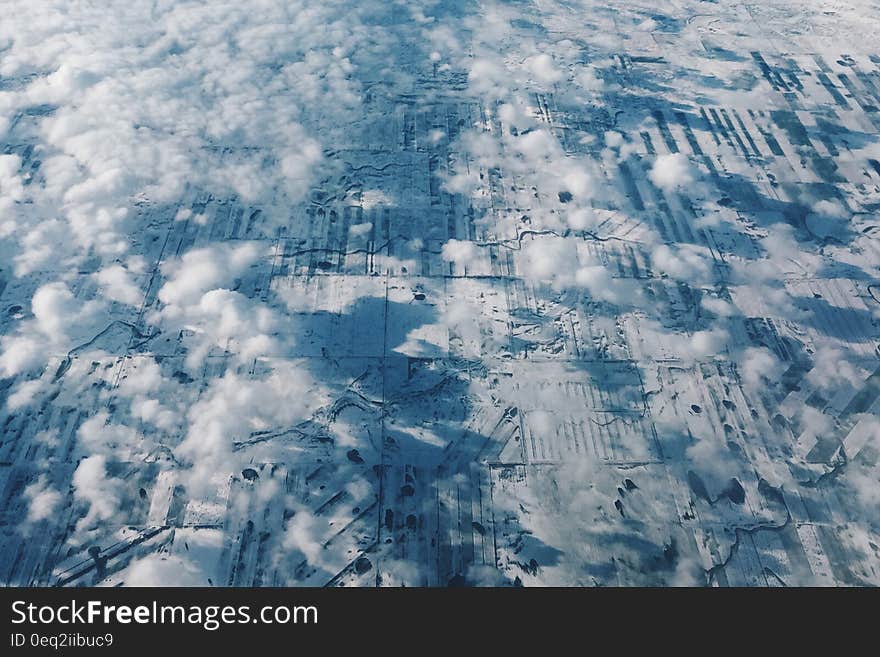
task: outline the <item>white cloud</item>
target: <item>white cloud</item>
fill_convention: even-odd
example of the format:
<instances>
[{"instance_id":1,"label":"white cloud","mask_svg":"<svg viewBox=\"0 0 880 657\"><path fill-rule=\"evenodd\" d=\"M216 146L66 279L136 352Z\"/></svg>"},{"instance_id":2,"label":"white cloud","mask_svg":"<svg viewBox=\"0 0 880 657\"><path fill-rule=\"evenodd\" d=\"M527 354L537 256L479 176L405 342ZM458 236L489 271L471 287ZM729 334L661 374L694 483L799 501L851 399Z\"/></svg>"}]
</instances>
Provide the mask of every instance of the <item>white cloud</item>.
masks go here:
<instances>
[{"instance_id":1,"label":"white cloud","mask_svg":"<svg viewBox=\"0 0 880 657\"><path fill-rule=\"evenodd\" d=\"M780 365L777 358L767 348L749 347L743 351L739 358L739 370L743 380L747 387L752 390L759 390L767 380L775 380L779 373Z\"/></svg>"},{"instance_id":2,"label":"white cloud","mask_svg":"<svg viewBox=\"0 0 880 657\"><path fill-rule=\"evenodd\" d=\"M5 377L10 377L43 363L44 346L32 337L21 335L13 336L0 336L0 347L2 351L0 355L0 372ZM24 398L19 396L14 403L23 402Z\"/></svg>"},{"instance_id":3,"label":"white cloud","mask_svg":"<svg viewBox=\"0 0 880 657\"><path fill-rule=\"evenodd\" d=\"M707 281L710 272L711 258L706 248L687 244L677 244L671 247L665 243L655 247L651 254L651 265L658 273L665 274L675 279L695 285Z\"/></svg>"},{"instance_id":4,"label":"white cloud","mask_svg":"<svg viewBox=\"0 0 880 657\"><path fill-rule=\"evenodd\" d=\"M580 263L578 256L577 241L560 237L545 237L524 242L522 250L523 256L523 276L536 282L546 282L561 285L570 284L574 279Z\"/></svg>"},{"instance_id":5,"label":"white cloud","mask_svg":"<svg viewBox=\"0 0 880 657\"><path fill-rule=\"evenodd\" d=\"M123 265L115 264L97 271L94 275L105 296L114 301L134 306L139 305L143 300L143 292L133 280L130 272Z\"/></svg>"},{"instance_id":6,"label":"white cloud","mask_svg":"<svg viewBox=\"0 0 880 657\"><path fill-rule=\"evenodd\" d=\"M102 411L83 421L77 432L77 440L86 453L95 454L102 454L108 457L125 458L141 458L148 453L153 442L134 429L124 425L111 423L109 413Z\"/></svg>"},{"instance_id":7,"label":"white cloud","mask_svg":"<svg viewBox=\"0 0 880 657\"><path fill-rule=\"evenodd\" d=\"M28 522L35 522L52 517L63 500L61 494L50 485L45 475L40 475L37 480L30 484L25 489L24 494L28 502Z\"/></svg>"},{"instance_id":8,"label":"white cloud","mask_svg":"<svg viewBox=\"0 0 880 657\"><path fill-rule=\"evenodd\" d=\"M283 541L283 547L287 550L298 550L311 566L321 566L323 553L323 546L319 539L321 532L320 527L321 521L317 518L307 508L299 508L288 522Z\"/></svg>"},{"instance_id":9,"label":"white cloud","mask_svg":"<svg viewBox=\"0 0 880 657\"><path fill-rule=\"evenodd\" d=\"M280 362L275 369L262 378L249 378L230 373L212 380L210 386L188 412L189 425L185 438L174 451L189 467L187 475L188 486L194 493L211 489L214 476L219 472L227 472L234 469L233 443L248 439L252 432L286 428L305 419L323 400L320 391L305 369L293 363Z\"/></svg>"},{"instance_id":10,"label":"white cloud","mask_svg":"<svg viewBox=\"0 0 880 657\"><path fill-rule=\"evenodd\" d=\"M33 319L20 325L16 334L0 336L0 372L10 376L44 364L52 356L63 356L76 342L94 334L101 319L102 302L98 300L82 301L75 296L66 283L58 281L42 285L36 290L31 300Z\"/></svg>"},{"instance_id":11,"label":"white cloud","mask_svg":"<svg viewBox=\"0 0 880 657\"><path fill-rule=\"evenodd\" d=\"M460 265L465 266L473 262L478 258L479 252L479 247L471 241L464 240L450 239L443 246L441 252L441 256L444 261L453 262Z\"/></svg>"},{"instance_id":12,"label":"white cloud","mask_svg":"<svg viewBox=\"0 0 880 657\"><path fill-rule=\"evenodd\" d=\"M723 299L705 294L701 298L700 302L702 307L712 313L720 317L730 317L736 313L736 309L730 303Z\"/></svg>"},{"instance_id":13,"label":"white cloud","mask_svg":"<svg viewBox=\"0 0 880 657\"><path fill-rule=\"evenodd\" d=\"M211 290L219 288L233 280L261 256L259 245L255 243L246 243L238 245L220 243L189 251L183 257L167 262L162 268L167 280L158 293L159 299L165 304L180 306L198 303L202 295Z\"/></svg>"},{"instance_id":14,"label":"white cloud","mask_svg":"<svg viewBox=\"0 0 880 657\"><path fill-rule=\"evenodd\" d=\"M696 181L694 169L687 157L681 153L661 155L657 157L649 173L650 180L658 187L666 191L680 190Z\"/></svg>"},{"instance_id":15,"label":"white cloud","mask_svg":"<svg viewBox=\"0 0 880 657\"><path fill-rule=\"evenodd\" d=\"M109 476L107 472L107 458L103 455L94 455L82 459L73 475L72 482L75 499L89 504L87 514L77 524L77 529L91 529L100 523L112 520L118 511L121 503L122 495L122 481Z\"/></svg>"},{"instance_id":16,"label":"white cloud","mask_svg":"<svg viewBox=\"0 0 880 657\"><path fill-rule=\"evenodd\" d=\"M546 53L542 53L531 57L525 61L525 66L532 76L539 82L546 85L551 85L560 81L563 77L563 73L559 70L554 61L552 56Z\"/></svg>"}]
</instances>

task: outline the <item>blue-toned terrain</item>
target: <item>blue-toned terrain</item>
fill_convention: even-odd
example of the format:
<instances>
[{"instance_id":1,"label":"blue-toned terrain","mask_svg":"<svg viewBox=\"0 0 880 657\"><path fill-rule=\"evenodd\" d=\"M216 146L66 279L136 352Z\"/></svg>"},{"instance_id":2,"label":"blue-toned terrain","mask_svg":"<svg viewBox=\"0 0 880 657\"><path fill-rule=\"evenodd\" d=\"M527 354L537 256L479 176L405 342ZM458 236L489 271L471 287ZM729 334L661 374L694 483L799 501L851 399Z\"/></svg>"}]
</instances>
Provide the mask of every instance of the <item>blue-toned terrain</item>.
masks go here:
<instances>
[{"instance_id":1,"label":"blue-toned terrain","mask_svg":"<svg viewBox=\"0 0 880 657\"><path fill-rule=\"evenodd\" d=\"M8 585L473 586L868 586L880 584L880 10L874 2L586 1L146 2L14 1L0 22L0 583Z\"/></svg>"}]
</instances>

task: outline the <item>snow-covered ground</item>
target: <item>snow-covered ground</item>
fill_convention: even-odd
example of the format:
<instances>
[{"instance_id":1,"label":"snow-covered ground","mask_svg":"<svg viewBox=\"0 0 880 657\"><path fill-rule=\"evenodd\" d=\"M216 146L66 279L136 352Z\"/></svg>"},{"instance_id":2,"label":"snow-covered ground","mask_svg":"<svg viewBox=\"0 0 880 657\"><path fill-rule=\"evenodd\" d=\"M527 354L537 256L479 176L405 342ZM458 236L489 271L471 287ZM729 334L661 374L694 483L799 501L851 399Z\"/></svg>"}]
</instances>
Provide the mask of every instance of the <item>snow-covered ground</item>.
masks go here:
<instances>
[{"instance_id":1,"label":"snow-covered ground","mask_svg":"<svg viewBox=\"0 0 880 657\"><path fill-rule=\"evenodd\" d=\"M0 584L138 585L880 585L880 8L873 2L589 1L303 0L110 2L9 0L0 21Z\"/></svg>"}]
</instances>

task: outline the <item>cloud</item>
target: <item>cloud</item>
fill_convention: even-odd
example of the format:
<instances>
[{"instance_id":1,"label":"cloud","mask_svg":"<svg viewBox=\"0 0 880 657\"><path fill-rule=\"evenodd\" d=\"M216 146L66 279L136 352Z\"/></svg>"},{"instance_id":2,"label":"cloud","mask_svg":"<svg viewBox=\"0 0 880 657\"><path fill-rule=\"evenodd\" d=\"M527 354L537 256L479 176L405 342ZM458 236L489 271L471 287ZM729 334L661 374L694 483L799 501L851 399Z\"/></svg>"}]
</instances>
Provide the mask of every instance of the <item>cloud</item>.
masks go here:
<instances>
[{"instance_id":1,"label":"cloud","mask_svg":"<svg viewBox=\"0 0 880 657\"><path fill-rule=\"evenodd\" d=\"M36 328L54 342L61 342L66 336L69 324L76 322L81 312L79 304L65 283L58 282L43 285L36 290L31 301L31 308L36 321Z\"/></svg>"},{"instance_id":2,"label":"cloud","mask_svg":"<svg viewBox=\"0 0 880 657\"><path fill-rule=\"evenodd\" d=\"M537 284L548 284L556 290L584 288L596 300L614 303L637 303L641 296L637 287L632 280L614 278L611 271L588 250L586 242L577 237L541 236L523 242L521 275L526 279Z\"/></svg>"},{"instance_id":3,"label":"cloud","mask_svg":"<svg viewBox=\"0 0 880 657\"><path fill-rule=\"evenodd\" d=\"M43 388L44 384L43 380L30 380L19 383L13 393L7 398L6 405L9 411L17 411L31 404L35 398ZM2 361L0 361L0 366L2 366Z\"/></svg>"},{"instance_id":4,"label":"cloud","mask_svg":"<svg viewBox=\"0 0 880 657\"><path fill-rule=\"evenodd\" d=\"M24 199L24 189L23 182L19 174L22 163L20 156L13 154L2 154L0 157L0 209L3 215L11 211L15 202Z\"/></svg>"},{"instance_id":5,"label":"cloud","mask_svg":"<svg viewBox=\"0 0 880 657\"><path fill-rule=\"evenodd\" d=\"M20 325L16 334L0 336L0 371L8 377L45 364L48 357L64 355L76 342L94 334L101 319L102 302L98 300L82 301L75 296L66 283L59 281L42 285L35 291L31 300L33 319Z\"/></svg>"},{"instance_id":6,"label":"cloud","mask_svg":"<svg viewBox=\"0 0 880 657\"><path fill-rule=\"evenodd\" d=\"M598 92L603 90L606 86L604 80L596 67L592 66L584 66L577 69L574 75L574 82L583 89L592 92Z\"/></svg>"},{"instance_id":7,"label":"cloud","mask_svg":"<svg viewBox=\"0 0 880 657\"><path fill-rule=\"evenodd\" d=\"M19 155L3 155L0 164L0 235L21 243L41 244L50 225L56 249L52 259L32 247L20 248L19 272L34 271L67 258L80 259L90 250L102 258L121 258L132 246L127 237L144 215L135 211L135 203L154 205L177 202L187 188L205 190L220 197L234 196L265 207L267 222L288 220L283 209L302 199L325 165L324 148L315 133L332 139L346 123L346 113L360 105L360 90L349 55L367 38L381 41L382 35L361 26L359 12L336 1L317 5L262 2L258 11L250 11L233 2L187 2L135 7L112 1L103 15L96 16L87 2L46 1L39 5L14 1L0 30L0 42L5 44L0 76L23 82L4 87L0 109L5 116L26 118L0 127L37 140L40 184L23 187ZM15 218L7 219L11 202L19 204ZM26 113L35 106L46 111Z\"/></svg>"},{"instance_id":8,"label":"cloud","mask_svg":"<svg viewBox=\"0 0 880 657\"><path fill-rule=\"evenodd\" d=\"M764 347L747 347L739 356L739 371L746 386L752 390L758 390L764 387L767 381L775 380L779 371L780 364L774 354Z\"/></svg>"},{"instance_id":9,"label":"cloud","mask_svg":"<svg viewBox=\"0 0 880 657\"><path fill-rule=\"evenodd\" d=\"M175 449L175 454L189 466L185 476L192 493L211 491L215 474L237 469L233 448L234 444L249 439L253 432L285 429L306 419L324 400L320 391L305 369L296 364L282 361L263 378L252 378L230 373L212 380L209 387L188 412L188 427L185 438Z\"/></svg>"},{"instance_id":10,"label":"cloud","mask_svg":"<svg viewBox=\"0 0 880 657\"><path fill-rule=\"evenodd\" d=\"M166 281L159 291L158 297L164 304L179 307L197 304L205 293L230 283L248 267L257 261L261 254L259 245L255 243L234 244L221 243L189 251L180 258L169 261L163 265L163 273L166 277Z\"/></svg>"},{"instance_id":11,"label":"cloud","mask_svg":"<svg viewBox=\"0 0 880 657\"><path fill-rule=\"evenodd\" d=\"M197 305L188 309L185 326L206 338L192 355L192 362L197 363L211 345L226 349L242 361L249 361L255 358L271 355L277 351L276 340L272 335L277 325L276 315L269 307L255 302L251 299L237 292L223 289L216 289L204 294Z\"/></svg>"},{"instance_id":12,"label":"cloud","mask_svg":"<svg viewBox=\"0 0 880 657\"><path fill-rule=\"evenodd\" d=\"M655 247L651 253L651 267L659 273L667 275L673 278L693 285L708 281L711 267L711 260L707 248L686 244L679 244L672 246L662 244Z\"/></svg>"},{"instance_id":13,"label":"cloud","mask_svg":"<svg viewBox=\"0 0 880 657\"><path fill-rule=\"evenodd\" d=\"M506 96L508 78L506 69L501 65L491 59L478 58L472 62L468 75L468 82L471 89L475 92L498 98Z\"/></svg>"},{"instance_id":14,"label":"cloud","mask_svg":"<svg viewBox=\"0 0 880 657\"><path fill-rule=\"evenodd\" d=\"M736 313L736 309L727 301L721 298L704 294L701 298L700 303L701 307L719 317L728 317L732 316Z\"/></svg>"},{"instance_id":15,"label":"cloud","mask_svg":"<svg viewBox=\"0 0 880 657\"><path fill-rule=\"evenodd\" d=\"M830 391L848 388L855 390L860 389L864 384L870 373L859 368L844 351L836 347L825 345L819 345L812 357L812 368L806 375L807 380L814 385L821 389Z\"/></svg>"},{"instance_id":16,"label":"cloud","mask_svg":"<svg viewBox=\"0 0 880 657\"><path fill-rule=\"evenodd\" d=\"M107 472L107 457L99 454L82 459L73 475L72 482L74 497L77 501L84 502L89 506L86 514L77 524L77 530L86 530L94 528L100 524L112 520L120 508L122 497L122 481L109 476Z\"/></svg>"},{"instance_id":17,"label":"cloud","mask_svg":"<svg viewBox=\"0 0 880 657\"><path fill-rule=\"evenodd\" d=\"M312 514L308 509L301 508L296 511L294 516L288 521L283 540L283 547L287 550L295 550L301 553L308 563L313 566L321 566L324 549L319 537L321 536L321 521Z\"/></svg>"},{"instance_id":18,"label":"cloud","mask_svg":"<svg viewBox=\"0 0 880 657\"><path fill-rule=\"evenodd\" d=\"M674 191L682 189L695 181L695 175L693 167L687 157L681 153L661 155L657 157L649 173L649 177L652 183L665 191Z\"/></svg>"},{"instance_id":19,"label":"cloud","mask_svg":"<svg viewBox=\"0 0 880 657\"><path fill-rule=\"evenodd\" d=\"M224 349L243 361L274 355L280 347L274 335L279 332L280 317L270 306L223 286L230 285L263 255L260 245L253 243L234 244L221 243L189 251L183 256L167 262L162 268L167 280L158 291L158 298L164 305L149 315L150 322L175 330L188 332L186 340L190 348L186 364L191 368L197 368L213 347Z\"/></svg>"},{"instance_id":20,"label":"cloud","mask_svg":"<svg viewBox=\"0 0 880 657\"><path fill-rule=\"evenodd\" d=\"M77 440L86 453L95 454L102 454L110 458L142 458L149 452L153 442L134 429L124 425L110 422L110 415L105 411L101 411L84 421L80 426L77 432Z\"/></svg>"},{"instance_id":21,"label":"cloud","mask_svg":"<svg viewBox=\"0 0 880 657\"><path fill-rule=\"evenodd\" d=\"M479 349L482 338L479 321L482 314L481 308L470 300L465 298L457 298L448 302L444 309L442 320L445 325L461 338L465 355L469 357L477 357L481 354Z\"/></svg>"},{"instance_id":22,"label":"cloud","mask_svg":"<svg viewBox=\"0 0 880 657\"><path fill-rule=\"evenodd\" d=\"M568 285L573 282L580 264L576 240L559 237L546 237L528 241L523 244L523 276L535 282L551 283L557 285Z\"/></svg>"},{"instance_id":23,"label":"cloud","mask_svg":"<svg viewBox=\"0 0 880 657\"><path fill-rule=\"evenodd\" d=\"M143 293L139 286L134 282L131 272L120 264L114 264L104 268L93 274L105 297L118 302L133 306L139 305L143 300Z\"/></svg>"},{"instance_id":24,"label":"cloud","mask_svg":"<svg viewBox=\"0 0 880 657\"><path fill-rule=\"evenodd\" d=\"M471 241L463 240L451 239L444 244L441 251L441 256L444 261L451 262L464 266L472 263L479 257L479 247Z\"/></svg>"},{"instance_id":25,"label":"cloud","mask_svg":"<svg viewBox=\"0 0 880 657\"><path fill-rule=\"evenodd\" d=\"M62 495L50 485L46 475L40 475L37 480L27 486L24 492L25 497L28 501L28 514L27 518L29 522L37 522L42 520L51 518L54 514L63 500Z\"/></svg>"},{"instance_id":26,"label":"cloud","mask_svg":"<svg viewBox=\"0 0 880 657\"><path fill-rule=\"evenodd\" d=\"M10 377L43 364L44 346L34 338L21 335L16 336L0 336L0 347L2 351L0 355L0 372L5 377Z\"/></svg>"},{"instance_id":27,"label":"cloud","mask_svg":"<svg viewBox=\"0 0 880 657\"><path fill-rule=\"evenodd\" d=\"M552 56L546 53L542 53L531 57L525 61L525 66L535 80L544 85L551 85L556 83L563 79L564 75L557 67Z\"/></svg>"}]
</instances>

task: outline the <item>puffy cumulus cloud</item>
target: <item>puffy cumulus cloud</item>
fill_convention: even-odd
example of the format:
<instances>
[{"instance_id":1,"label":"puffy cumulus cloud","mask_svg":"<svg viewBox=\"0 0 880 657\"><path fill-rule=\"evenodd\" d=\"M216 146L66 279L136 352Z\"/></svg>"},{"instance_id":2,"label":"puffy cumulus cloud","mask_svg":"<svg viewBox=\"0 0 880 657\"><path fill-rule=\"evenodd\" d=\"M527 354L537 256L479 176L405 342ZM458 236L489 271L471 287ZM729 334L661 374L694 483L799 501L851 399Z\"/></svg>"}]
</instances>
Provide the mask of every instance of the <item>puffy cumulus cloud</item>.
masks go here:
<instances>
[{"instance_id":1,"label":"puffy cumulus cloud","mask_svg":"<svg viewBox=\"0 0 880 657\"><path fill-rule=\"evenodd\" d=\"M288 521L282 544L285 550L296 550L302 555L311 566L321 566L324 549L320 537L322 533L322 521L305 508L296 509L294 516Z\"/></svg>"},{"instance_id":2,"label":"puffy cumulus cloud","mask_svg":"<svg viewBox=\"0 0 880 657\"><path fill-rule=\"evenodd\" d=\"M574 74L574 82L586 91L595 92L599 92L605 89L605 81L598 69L594 66L583 66L577 68Z\"/></svg>"},{"instance_id":3,"label":"puffy cumulus cloud","mask_svg":"<svg viewBox=\"0 0 880 657\"><path fill-rule=\"evenodd\" d=\"M128 360L126 366L126 374L119 381L116 387L117 393L123 396L147 395L157 393L163 385L169 382L163 377L159 363L152 356L140 356L133 359Z\"/></svg>"},{"instance_id":4,"label":"puffy cumulus cloud","mask_svg":"<svg viewBox=\"0 0 880 657\"><path fill-rule=\"evenodd\" d=\"M7 398L6 405L9 410L13 412L21 409L31 404L44 387L44 381L40 379L21 381Z\"/></svg>"},{"instance_id":5,"label":"puffy cumulus cloud","mask_svg":"<svg viewBox=\"0 0 880 657\"><path fill-rule=\"evenodd\" d=\"M701 297L700 304L702 308L719 317L729 317L736 314L736 310L732 304L725 300L715 296L705 294Z\"/></svg>"},{"instance_id":6,"label":"puffy cumulus cloud","mask_svg":"<svg viewBox=\"0 0 880 657\"><path fill-rule=\"evenodd\" d=\"M507 87L509 80L506 68L493 59L476 58L469 68L468 77L469 86L474 91L489 97L502 98L509 93Z\"/></svg>"},{"instance_id":7,"label":"puffy cumulus cloud","mask_svg":"<svg viewBox=\"0 0 880 657\"><path fill-rule=\"evenodd\" d=\"M479 247L473 242L465 240L449 239L443 246L441 252L441 256L444 261L453 262L460 265L465 266L473 262L478 258L479 252Z\"/></svg>"},{"instance_id":8,"label":"puffy cumulus cloud","mask_svg":"<svg viewBox=\"0 0 880 657\"><path fill-rule=\"evenodd\" d=\"M870 374L852 361L852 357L839 348L820 344L813 355L812 369L806 375L807 380L815 386L825 390L850 389L859 389L864 383Z\"/></svg>"},{"instance_id":9,"label":"puffy cumulus cloud","mask_svg":"<svg viewBox=\"0 0 880 657\"><path fill-rule=\"evenodd\" d=\"M38 222L29 230L20 235L18 244L12 249L15 253L13 260L15 264L14 271L16 276L25 276L38 270L45 265L58 262L59 252L66 248L66 242L68 238L68 228L64 223L56 219L47 219ZM66 259L62 258L60 262L64 263ZM12 226L14 230L18 230L16 226Z\"/></svg>"},{"instance_id":10,"label":"puffy cumulus cloud","mask_svg":"<svg viewBox=\"0 0 880 657\"><path fill-rule=\"evenodd\" d=\"M0 373L4 377L10 377L43 364L44 351L43 344L32 337L24 335L15 335L11 336L0 336ZM20 397L13 403L18 404L25 401L25 397Z\"/></svg>"},{"instance_id":11,"label":"puffy cumulus cloud","mask_svg":"<svg viewBox=\"0 0 880 657\"><path fill-rule=\"evenodd\" d=\"M769 382L776 381L781 373L781 364L776 356L766 348L760 347L748 347L741 352L737 358L739 373L746 387L753 391L762 389Z\"/></svg>"},{"instance_id":12,"label":"puffy cumulus cloud","mask_svg":"<svg viewBox=\"0 0 880 657\"><path fill-rule=\"evenodd\" d=\"M678 244L671 246L662 244L655 247L651 253L651 265L654 270L675 279L695 285L708 281L711 268L711 257L707 248L688 244Z\"/></svg>"},{"instance_id":13,"label":"puffy cumulus cloud","mask_svg":"<svg viewBox=\"0 0 880 657\"><path fill-rule=\"evenodd\" d=\"M814 213L822 217L837 219L847 219L851 216L851 212L846 208L842 202L836 199L824 199L816 202L811 206Z\"/></svg>"},{"instance_id":14,"label":"puffy cumulus cloud","mask_svg":"<svg viewBox=\"0 0 880 657\"><path fill-rule=\"evenodd\" d=\"M686 449L686 459L696 473L700 475L701 480L708 488L708 492L713 498L718 496L727 485L731 478L739 478L741 466L729 448L709 437L706 437L695 442Z\"/></svg>"},{"instance_id":15,"label":"puffy cumulus cloud","mask_svg":"<svg viewBox=\"0 0 880 657\"><path fill-rule=\"evenodd\" d=\"M661 155L657 157L649 173L649 178L654 185L666 191L673 191L682 189L696 181L694 169L687 156L681 153Z\"/></svg>"},{"instance_id":16,"label":"puffy cumulus cloud","mask_svg":"<svg viewBox=\"0 0 880 657\"><path fill-rule=\"evenodd\" d=\"M82 307L66 284L62 282L56 282L43 285L36 290L31 301L31 309L35 319L36 327L41 333L54 342L61 342L66 336L71 325L81 320L88 311Z\"/></svg>"},{"instance_id":17,"label":"puffy cumulus cloud","mask_svg":"<svg viewBox=\"0 0 880 657\"><path fill-rule=\"evenodd\" d=\"M125 458L141 458L148 453L153 442L134 429L124 425L110 422L110 415L105 411L101 411L83 422L77 432L77 438L80 446L86 453L95 454L102 454L108 457Z\"/></svg>"},{"instance_id":18,"label":"puffy cumulus cloud","mask_svg":"<svg viewBox=\"0 0 880 657\"><path fill-rule=\"evenodd\" d=\"M526 105L520 102L513 101L500 104L497 109L497 116L507 128L510 131L522 132L524 130L533 128L536 124L536 120L533 114Z\"/></svg>"},{"instance_id":19,"label":"puffy cumulus cloud","mask_svg":"<svg viewBox=\"0 0 880 657\"><path fill-rule=\"evenodd\" d=\"M126 360L124 373L117 382L115 390L118 405L127 399L132 418L172 435L176 435L183 420L188 399L180 385L175 379L164 377L159 364L152 356L140 356Z\"/></svg>"},{"instance_id":20,"label":"puffy cumulus cloud","mask_svg":"<svg viewBox=\"0 0 880 657\"><path fill-rule=\"evenodd\" d=\"M188 331L187 343L190 348L186 364L192 368L198 367L212 347L216 347L226 350L243 361L275 354L280 349L274 334L279 332L279 317L269 306L224 286L230 285L263 255L257 243L234 245L221 243L190 251L182 257L166 263L162 269L167 278L157 295L163 307L150 315L150 322L178 330Z\"/></svg>"},{"instance_id":21,"label":"puffy cumulus cloud","mask_svg":"<svg viewBox=\"0 0 880 657\"><path fill-rule=\"evenodd\" d=\"M158 399L143 397L137 397L131 401L130 410L132 417L142 422L152 425L161 430L171 433L179 426L181 419L180 413L175 409L167 407L163 402Z\"/></svg>"},{"instance_id":22,"label":"puffy cumulus cloud","mask_svg":"<svg viewBox=\"0 0 880 657\"><path fill-rule=\"evenodd\" d=\"M187 357L187 363L191 368L199 365L211 348L215 346L226 350L242 362L275 354L280 348L273 335L278 327L278 317L272 309L239 293L224 289L217 289L205 293L196 305L188 307L185 314L185 328L196 333L196 344Z\"/></svg>"},{"instance_id":23,"label":"puffy cumulus cloud","mask_svg":"<svg viewBox=\"0 0 880 657\"><path fill-rule=\"evenodd\" d=\"M652 359L662 359L675 358L687 363L718 357L726 356L730 334L723 326L716 326L709 329L685 333L678 329L667 328L655 320L645 318L639 321L639 328L637 336L637 350L642 356Z\"/></svg>"},{"instance_id":24,"label":"puffy cumulus cloud","mask_svg":"<svg viewBox=\"0 0 880 657\"><path fill-rule=\"evenodd\" d=\"M210 246L191 250L181 257L167 262L161 267L166 281L159 291L158 296L162 303L173 308L165 310L165 315L174 313L173 307L181 307L197 303L206 292L220 288L230 283L251 265L257 261L261 254L259 245L255 243L234 244L218 243Z\"/></svg>"},{"instance_id":25,"label":"puffy cumulus cloud","mask_svg":"<svg viewBox=\"0 0 880 657\"><path fill-rule=\"evenodd\" d=\"M578 237L541 236L523 242L521 272L523 277L537 284L549 284L555 289L576 288L585 289L595 300L613 303L635 303L641 296L634 281L614 278L610 270L589 251L585 242Z\"/></svg>"},{"instance_id":26,"label":"puffy cumulus cloud","mask_svg":"<svg viewBox=\"0 0 880 657\"><path fill-rule=\"evenodd\" d=\"M139 260L134 263L134 267L127 267L120 264L109 265L99 270L93 275L104 296L113 301L132 306L139 306L144 301L144 292L137 283L134 276L143 272L143 263Z\"/></svg>"},{"instance_id":27,"label":"puffy cumulus cloud","mask_svg":"<svg viewBox=\"0 0 880 657\"><path fill-rule=\"evenodd\" d=\"M576 285L587 290L594 299L614 303L620 303L624 300L626 291L634 295L628 299L633 302L637 293L634 287L626 281L614 279L607 267L588 258L588 262L583 262L575 274L575 281Z\"/></svg>"},{"instance_id":28,"label":"puffy cumulus cloud","mask_svg":"<svg viewBox=\"0 0 880 657\"><path fill-rule=\"evenodd\" d=\"M231 372L213 380L200 399L188 411L188 428L185 438L175 449L175 454L190 467L186 474L189 489L194 492L210 490L215 473L233 471L236 454L233 450L234 444L247 440L253 432L285 429L307 418L325 400L320 391L305 369L295 363L279 362L273 370L262 378L247 378Z\"/></svg>"},{"instance_id":29,"label":"puffy cumulus cloud","mask_svg":"<svg viewBox=\"0 0 880 657\"><path fill-rule=\"evenodd\" d=\"M29 115L26 128L3 121L4 130L28 130L28 137L38 139L40 184L23 188L18 173L21 158L11 154L0 159L0 210L25 199L13 219L4 210L0 234L23 245L22 269L33 270L49 262L24 242L41 242L33 233L51 226L63 232L55 257L82 257L90 250L107 257L120 257L129 247L127 236L137 218L133 202L164 203L176 201L187 186L264 205L271 221L273 208L284 208L303 197L323 166L325 146L315 136L337 134L347 122L339 118L361 102L350 54L366 39L382 42L375 25L368 30L361 22L362 10L337 0L316 4L261 1L246 8L235 2L167 2L137 7L116 0L97 13L89 2L52 0L38 3L11 1L0 29L0 42L5 44L0 75L20 82L4 89L0 109L6 118L38 105L48 111Z\"/></svg>"},{"instance_id":30,"label":"puffy cumulus cloud","mask_svg":"<svg viewBox=\"0 0 880 657\"><path fill-rule=\"evenodd\" d=\"M725 328L716 327L709 330L702 330L693 332L690 337L688 344L690 348L688 355L697 359L704 358L718 354L724 350L729 336Z\"/></svg>"},{"instance_id":31,"label":"puffy cumulus cloud","mask_svg":"<svg viewBox=\"0 0 880 657\"><path fill-rule=\"evenodd\" d=\"M552 85L563 79L564 73L559 69L552 56L546 52L527 58L524 63L525 67L531 75L533 79L542 84L547 85Z\"/></svg>"},{"instance_id":32,"label":"puffy cumulus cloud","mask_svg":"<svg viewBox=\"0 0 880 657\"><path fill-rule=\"evenodd\" d=\"M607 147L613 149L619 149L625 142L624 135L617 131L606 131L604 134L604 141Z\"/></svg>"},{"instance_id":33,"label":"puffy cumulus cloud","mask_svg":"<svg viewBox=\"0 0 880 657\"><path fill-rule=\"evenodd\" d=\"M8 218L4 219L13 209L15 202L23 200L24 196L24 189L23 182L19 174L21 167L21 157L13 154L0 155L0 236L4 233L4 226Z\"/></svg>"},{"instance_id":34,"label":"puffy cumulus cloud","mask_svg":"<svg viewBox=\"0 0 880 657\"><path fill-rule=\"evenodd\" d=\"M597 227L599 220L591 208L585 207L581 208L576 208L566 213L565 217L569 228L575 231L590 231Z\"/></svg>"},{"instance_id":35,"label":"puffy cumulus cloud","mask_svg":"<svg viewBox=\"0 0 880 657\"><path fill-rule=\"evenodd\" d=\"M592 195L594 182L592 175L575 160L568 158L563 173L560 178L563 188L561 191L569 193L578 199L589 199Z\"/></svg>"},{"instance_id":36,"label":"puffy cumulus cloud","mask_svg":"<svg viewBox=\"0 0 880 657\"><path fill-rule=\"evenodd\" d=\"M88 530L94 528L100 523L112 520L118 511L122 498L122 481L109 476L107 470L107 457L102 454L97 454L82 459L73 475L72 484L75 499L88 505L87 514L77 522L77 530Z\"/></svg>"},{"instance_id":37,"label":"puffy cumulus cloud","mask_svg":"<svg viewBox=\"0 0 880 657\"><path fill-rule=\"evenodd\" d=\"M524 277L538 283L549 283L559 286L567 286L573 283L580 264L578 252L578 241L573 239L561 237L545 237L524 242L522 249L522 273Z\"/></svg>"},{"instance_id":38,"label":"puffy cumulus cloud","mask_svg":"<svg viewBox=\"0 0 880 657\"><path fill-rule=\"evenodd\" d=\"M197 303L190 306L174 308L174 314L168 313L165 324L177 329L182 329L188 332L184 337L184 343L188 349L186 364L190 369L197 369L213 347L225 350L242 362L273 355L279 350L278 342L272 334L277 332L278 320L276 313L269 307L239 293L223 288L204 293Z\"/></svg>"},{"instance_id":39,"label":"puffy cumulus cloud","mask_svg":"<svg viewBox=\"0 0 880 657\"><path fill-rule=\"evenodd\" d=\"M40 475L37 480L29 484L24 491L24 495L28 502L28 514L27 518L29 522L37 522L41 520L51 518L63 500L61 493L54 489L49 482L46 475Z\"/></svg>"},{"instance_id":40,"label":"puffy cumulus cloud","mask_svg":"<svg viewBox=\"0 0 880 657\"><path fill-rule=\"evenodd\" d=\"M446 304L441 320L451 331L461 338L465 355L469 357L476 357L480 355L481 334L479 321L482 315L482 309L466 298L455 298Z\"/></svg>"},{"instance_id":41,"label":"puffy cumulus cloud","mask_svg":"<svg viewBox=\"0 0 880 657\"><path fill-rule=\"evenodd\" d=\"M58 281L42 285L35 292L31 300L33 319L22 323L15 334L0 336L0 375L12 376L36 367L43 367L50 356L63 356L76 342L94 334L100 322L103 303L98 300L83 301L77 298L65 282Z\"/></svg>"}]
</instances>

